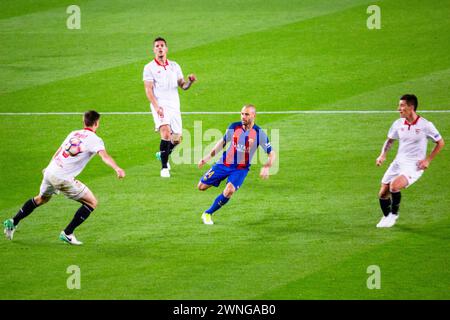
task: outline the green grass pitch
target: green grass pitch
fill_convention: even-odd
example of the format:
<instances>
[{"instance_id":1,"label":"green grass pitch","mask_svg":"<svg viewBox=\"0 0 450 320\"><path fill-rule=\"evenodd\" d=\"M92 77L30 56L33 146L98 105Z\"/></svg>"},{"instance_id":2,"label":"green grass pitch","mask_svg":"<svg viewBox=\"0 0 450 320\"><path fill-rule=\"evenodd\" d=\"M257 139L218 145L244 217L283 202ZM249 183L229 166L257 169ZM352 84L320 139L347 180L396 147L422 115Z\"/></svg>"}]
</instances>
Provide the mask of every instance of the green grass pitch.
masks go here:
<instances>
[{"instance_id":1,"label":"green grass pitch","mask_svg":"<svg viewBox=\"0 0 450 320\"><path fill-rule=\"evenodd\" d=\"M58 241L58 234L72 218L78 204L59 195L21 222L13 241L0 240L0 299L450 299L450 147L444 149L417 183L404 191L399 222L390 230L374 228L380 217L377 195L380 180L388 164L378 169L374 163L391 124L399 115L395 113L298 114L258 114L257 123L271 132L278 132L278 172L265 182L258 177L261 164L254 164L243 186L226 206L215 214L215 226L204 226L199 217L223 188L197 192L196 184L207 168L199 170L195 163L174 165L170 181L159 178L159 164L153 157L160 144L150 114L104 115L98 133L105 141L108 151L126 171L127 177L121 181L96 156L78 178L89 186L100 202L96 212L75 232L85 245L73 248ZM93 108L100 112L148 112L142 81L142 68L152 57L152 39L161 35L168 39L169 58L179 62L185 74L195 72L199 80L189 91L180 93L183 111L238 111L244 103L254 103L260 111L327 110L395 111L400 95L411 92L419 96L419 110L450 110L449 1L367 1L363 0L251 1L128 1L80 0L81 30L66 29L68 1L5 1L0 3L0 180L1 184L0 215L1 221L15 214L24 201L37 194L43 168L68 132L81 127L81 115L4 115L10 112L81 112ZM239 115L184 114L183 125L193 136L195 122L200 120L204 131L213 128L223 131L230 122L239 120ZM450 113L423 113L424 117L434 122L444 138L450 141ZM381 8L381 30L369 30L366 25L368 5L375 4ZM69 290L66 285L68 265L80 266L81 290ZM374 265L381 267L381 289L367 289L368 267ZM387 161L392 161L396 150L392 150ZM203 140L203 148L213 142Z\"/></svg>"}]
</instances>

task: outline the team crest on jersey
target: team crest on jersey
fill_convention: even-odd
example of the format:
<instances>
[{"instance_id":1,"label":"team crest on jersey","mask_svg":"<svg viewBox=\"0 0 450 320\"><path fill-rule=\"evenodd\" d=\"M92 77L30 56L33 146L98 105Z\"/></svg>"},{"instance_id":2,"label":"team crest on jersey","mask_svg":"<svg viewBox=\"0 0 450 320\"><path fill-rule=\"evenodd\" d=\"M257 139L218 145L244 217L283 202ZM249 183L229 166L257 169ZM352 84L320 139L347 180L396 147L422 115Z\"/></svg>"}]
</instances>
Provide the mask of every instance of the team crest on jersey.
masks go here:
<instances>
[{"instance_id":1,"label":"team crest on jersey","mask_svg":"<svg viewBox=\"0 0 450 320\"><path fill-rule=\"evenodd\" d=\"M419 134L421 130L422 129L415 129L416 134Z\"/></svg>"},{"instance_id":2,"label":"team crest on jersey","mask_svg":"<svg viewBox=\"0 0 450 320\"><path fill-rule=\"evenodd\" d=\"M250 138L248 140L248 148L251 149L253 147L254 139Z\"/></svg>"}]
</instances>

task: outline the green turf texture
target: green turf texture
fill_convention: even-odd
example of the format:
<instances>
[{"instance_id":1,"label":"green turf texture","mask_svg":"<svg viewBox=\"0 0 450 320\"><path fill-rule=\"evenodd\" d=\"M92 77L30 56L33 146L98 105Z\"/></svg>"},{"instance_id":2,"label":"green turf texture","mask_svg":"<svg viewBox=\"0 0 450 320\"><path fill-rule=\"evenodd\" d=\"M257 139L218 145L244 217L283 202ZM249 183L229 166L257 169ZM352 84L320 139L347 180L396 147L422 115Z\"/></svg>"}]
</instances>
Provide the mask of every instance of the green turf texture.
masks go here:
<instances>
[{"instance_id":1,"label":"green turf texture","mask_svg":"<svg viewBox=\"0 0 450 320\"><path fill-rule=\"evenodd\" d=\"M128 173L123 182L116 179L112 170L95 157L79 177L96 194L100 206L75 233L85 245L75 248L58 241L58 234L70 220L79 204L59 196L21 222L13 241L0 240L0 299L450 299L450 199L449 147L445 148L418 182L403 192L400 219L393 229L381 230L374 228L380 217L377 195L380 180L389 163L378 169L374 164L391 123L399 116L394 113L380 114L303 114L259 115L256 122L271 133L279 131L277 173L265 182L258 177L260 163L253 166L243 186L214 217L215 226L204 226L199 217L224 187L199 193L195 186L207 167L201 170L194 164L173 165L171 180L159 178L159 164L153 157L160 143L150 115L104 115L98 133L105 141L108 151ZM81 112L93 107L99 111L149 111L142 83L142 68L152 57L151 40L160 34L168 39L169 58L178 62L186 75L194 71L200 80L189 91L180 93L183 111L238 111L244 103L253 102L260 111L310 110L395 110L399 97L408 91L419 95L419 110L450 110L449 1L376 1L381 8L382 30L366 29L367 7L372 1L287 1L161 1L78 1L82 15L81 30L65 29L67 1L3 1L0 5L0 112ZM1 184L0 221L13 216L24 202L38 192L42 170L67 133L82 126L78 115L0 116L0 178ZM229 123L240 119L237 115L184 115L183 126L191 135L184 146L194 142L194 122L202 121L203 132L213 127L223 132ZM444 138L450 137L450 113L423 113L440 131ZM70 264L81 268L81 290L69 290L66 284ZM367 289L368 266L377 264L381 270L381 289ZM388 160L392 160L396 150L392 150ZM203 140L204 148L212 142Z\"/></svg>"}]
</instances>

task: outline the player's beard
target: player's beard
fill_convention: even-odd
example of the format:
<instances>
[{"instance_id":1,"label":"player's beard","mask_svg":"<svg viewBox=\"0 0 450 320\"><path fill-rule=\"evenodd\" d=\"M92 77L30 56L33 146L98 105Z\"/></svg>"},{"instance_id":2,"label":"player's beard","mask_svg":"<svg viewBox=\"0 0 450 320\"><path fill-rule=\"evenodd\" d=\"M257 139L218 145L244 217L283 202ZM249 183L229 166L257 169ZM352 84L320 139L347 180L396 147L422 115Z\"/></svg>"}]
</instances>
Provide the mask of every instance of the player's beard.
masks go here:
<instances>
[{"instance_id":1,"label":"player's beard","mask_svg":"<svg viewBox=\"0 0 450 320\"><path fill-rule=\"evenodd\" d=\"M251 127L252 123L252 121L248 120L245 122L242 120L241 121L242 125L247 129L247 128Z\"/></svg>"}]
</instances>

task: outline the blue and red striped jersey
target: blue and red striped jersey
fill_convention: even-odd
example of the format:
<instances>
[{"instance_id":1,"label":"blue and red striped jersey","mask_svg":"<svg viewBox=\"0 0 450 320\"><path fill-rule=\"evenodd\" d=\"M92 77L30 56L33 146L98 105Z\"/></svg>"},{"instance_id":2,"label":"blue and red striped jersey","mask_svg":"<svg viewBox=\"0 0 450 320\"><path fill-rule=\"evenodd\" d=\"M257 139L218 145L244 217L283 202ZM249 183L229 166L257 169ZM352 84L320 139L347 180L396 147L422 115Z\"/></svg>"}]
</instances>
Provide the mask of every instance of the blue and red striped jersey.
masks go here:
<instances>
[{"instance_id":1,"label":"blue and red striped jersey","mask_svg":"<svg viewBox=\"0 0 450 320\"><path fill-rule=\"evenodd\" d=\"M222 158L218 162L228 167L242 169L249 169L252 158L258 147L261 146L268 155L272 150L269 140L265 132L260 127L255 124L251 129L245 130L241 122L234 122L228 127L223 139L224 147L229 141L230 143L229 149L223 152Z\"/></svg>"}]
</instances>

